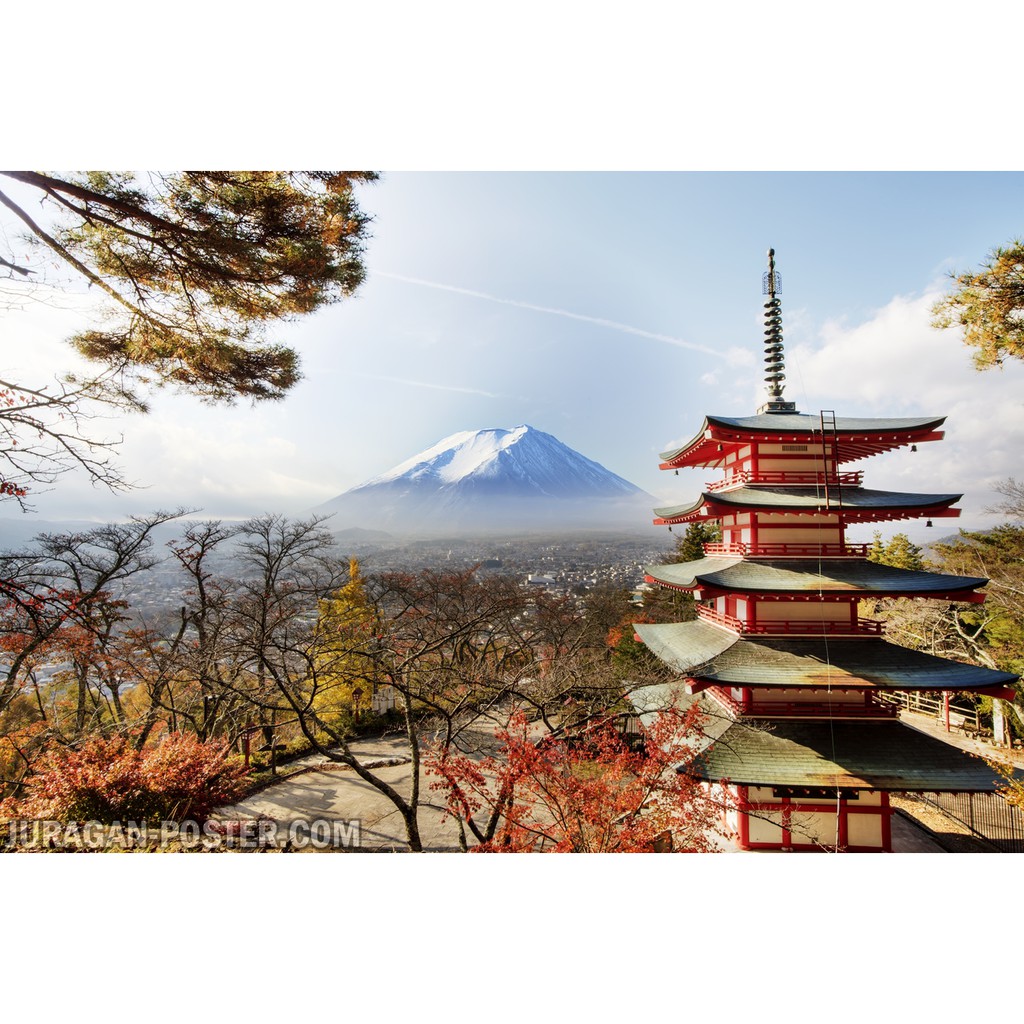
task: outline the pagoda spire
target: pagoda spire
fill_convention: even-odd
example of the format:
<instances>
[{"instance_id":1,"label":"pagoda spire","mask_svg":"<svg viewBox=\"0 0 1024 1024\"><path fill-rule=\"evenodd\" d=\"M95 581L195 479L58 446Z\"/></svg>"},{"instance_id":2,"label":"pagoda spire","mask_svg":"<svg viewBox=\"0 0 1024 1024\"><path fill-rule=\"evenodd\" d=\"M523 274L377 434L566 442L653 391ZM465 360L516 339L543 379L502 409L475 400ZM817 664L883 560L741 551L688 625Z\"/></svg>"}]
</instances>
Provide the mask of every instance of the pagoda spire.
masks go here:
<instances>
[{"instance_id":1,"label":"pagoda spire","mask_svg":"<svg viewBox=\"0 0 1024 1024\"><path fill-rule=\"evenodd\" d=\"M768 249L768 270L762 277L763 293L769 296L769 301L764 304L765 314L765 345L766 383L768 402L758 410L759 413L772 412L792 413L796 411L795 403L783 401L785 373L781 305L777 293L781 291L781 276L775 269L775 249Z\"/></svg>"}]
</instances>

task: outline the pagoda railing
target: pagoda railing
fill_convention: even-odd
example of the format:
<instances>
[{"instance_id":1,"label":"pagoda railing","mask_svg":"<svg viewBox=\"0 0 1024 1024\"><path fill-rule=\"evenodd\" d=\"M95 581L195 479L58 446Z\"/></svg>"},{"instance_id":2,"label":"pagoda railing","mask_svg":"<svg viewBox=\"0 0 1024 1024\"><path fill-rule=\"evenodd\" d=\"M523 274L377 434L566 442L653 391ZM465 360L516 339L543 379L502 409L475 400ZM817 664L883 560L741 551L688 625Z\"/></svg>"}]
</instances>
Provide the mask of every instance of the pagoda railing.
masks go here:
<instances>
[{"instance_id":1,"label":"pagoda railing","mask_svg":"<svg viewBox=\"0 0 1024 1024\"><path fill-rule=\"evenodd\" d=\"M836 702L793 702L751 701L740 709L741 714L753 717L798 717L821 718L883 718L890 719L897 716L895 710L885 705Z\"/></svg>"},{"instance_id":2,"label":"pagoda railing","mask_svg":"<svg viewBox=\"0 0 1024 1024\"><path fill-rule=\"evenodd\" d=\"M718 542L703 544L705 555L730 555L756 557L867 557L869 544L818 544L764 543L750 544L742 542Z\"/></svg>"},{"instance_id":3,"label":"pagoda railing","mask_svg":"<svg viewBox=\"0 0 1024 1024\"><path fill-rule=\"evenodd\" d=\"M753 717L780 718L895 718L899 710L890 705L882 704L870 699L866 702L823 701L819 699L804 701L738 700L722 687L715 686L707 690L711 695L735 714Z\"/></svg>"},{"instance_id":4,"label":"pagoda railing","mask_svg":"<svg viewBox=\"0 0 1024 1024\"><path fill-rule=\"evenodd\" d=\"M703 605L698 605L696 609L698 618L704 621L723 626L735 632L742 632L744 627L743 621L731 615L729 615Z\"/></svg>"},{"instance_id":5,"label":"pagoda railing","mask_svg":"<svg viewBox=\"0 0 1024 1024\"><path fill-rule=\"evenodd\" d=\"M883 620L867 619L860 619L855 623L835 621L795 620L775 620L768 622L749 623L731 615L703 605L697 605L697 614L700 619L722 626L736 632L751 635L795 635L812 637L824 634L833 635L881 635L884 631L884 624Z\"/></svg>"},{"instance_id":6,"label":"pagoda railing","mask_svg":"<svg viewBox=\"0 0 1024 1024\"><path fill-rule=\"evenodd\" d=\"M741 470L720 480L706 483L706 490L712 492L745 485L768 485L850 487L862 486L863 474L860 470L838 473Z\"/></svg>"}]
</instances>

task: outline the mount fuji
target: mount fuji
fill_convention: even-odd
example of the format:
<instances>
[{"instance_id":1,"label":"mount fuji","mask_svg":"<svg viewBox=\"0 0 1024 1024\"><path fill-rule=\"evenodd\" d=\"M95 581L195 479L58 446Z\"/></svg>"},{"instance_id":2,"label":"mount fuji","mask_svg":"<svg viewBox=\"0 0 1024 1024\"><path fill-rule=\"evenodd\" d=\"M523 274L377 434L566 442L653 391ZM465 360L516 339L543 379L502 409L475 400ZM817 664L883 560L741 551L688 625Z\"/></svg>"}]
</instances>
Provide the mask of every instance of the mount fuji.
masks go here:
<instances>
[{"instance_id":1,"label":"mount fuji","mask_svg":"<svg viewBox=\"0 0 1024 1024\"><path fill-rule=\"evenodd\" d=\"M651 522L652 497L634 485L565 445L552 435L526 425L513 428L457 432L387 471L319 506L313 511L333 514L332 528L369 527L427 535L450 533L453 529L475 533L550 530L569 532L577 528L640 531Z\"/></svg>"}]
</instances>

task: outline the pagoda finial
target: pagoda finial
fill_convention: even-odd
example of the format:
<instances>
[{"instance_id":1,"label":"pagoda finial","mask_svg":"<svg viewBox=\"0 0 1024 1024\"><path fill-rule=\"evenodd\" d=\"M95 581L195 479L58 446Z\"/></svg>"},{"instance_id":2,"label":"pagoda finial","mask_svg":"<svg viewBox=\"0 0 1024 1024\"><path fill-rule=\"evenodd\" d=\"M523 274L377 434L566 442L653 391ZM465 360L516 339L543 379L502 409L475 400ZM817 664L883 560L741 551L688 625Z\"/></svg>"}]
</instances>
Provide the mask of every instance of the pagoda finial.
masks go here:
<instances>
[{"instance_id":1,"label":"pagoda finial","mask_svg":"<svg viewBox=\"0 0 1024 1024\"><path fill-rule=\"evenodd\" d=\"M781 276L775 269L775 249L768 249L768 270L762 277L763 293L769 296L769 301L764 305L765 313L765 343L766 383L769 401L759 412L795 412L795 403L783 402L783 393L785 373L782 326L781 301L776 294L781 291Z\"/></svg>"}]
</instances>

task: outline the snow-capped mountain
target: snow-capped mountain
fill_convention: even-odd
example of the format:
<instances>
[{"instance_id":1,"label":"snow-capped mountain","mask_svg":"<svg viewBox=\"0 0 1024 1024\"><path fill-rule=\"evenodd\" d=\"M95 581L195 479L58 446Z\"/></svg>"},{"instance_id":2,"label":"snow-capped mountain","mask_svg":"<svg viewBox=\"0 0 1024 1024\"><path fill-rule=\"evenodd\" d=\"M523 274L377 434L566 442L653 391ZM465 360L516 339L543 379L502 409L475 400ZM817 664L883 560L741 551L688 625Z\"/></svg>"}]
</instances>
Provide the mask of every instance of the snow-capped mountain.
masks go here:
<instances>
[{"instance_id":1,"label":"snow-capped mountain","mask_svg":"<svg viewBox=\"0 0 1024 1024\"><path fill-rule=\"evenodd\" d=\"M488 429L455 433L381 475L375 477L320 506L316 511L334 513L334 529L353 525L427 533L444 532L452 528L485 532L518 528L630 527L638 529L650 522L651 497L637 487L540 430L524 425L509 429Z\"/></svg>"}]
</instances>

